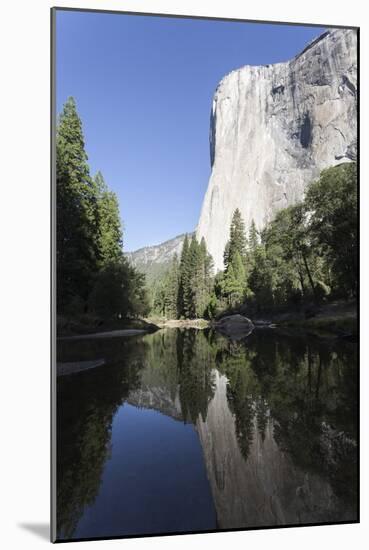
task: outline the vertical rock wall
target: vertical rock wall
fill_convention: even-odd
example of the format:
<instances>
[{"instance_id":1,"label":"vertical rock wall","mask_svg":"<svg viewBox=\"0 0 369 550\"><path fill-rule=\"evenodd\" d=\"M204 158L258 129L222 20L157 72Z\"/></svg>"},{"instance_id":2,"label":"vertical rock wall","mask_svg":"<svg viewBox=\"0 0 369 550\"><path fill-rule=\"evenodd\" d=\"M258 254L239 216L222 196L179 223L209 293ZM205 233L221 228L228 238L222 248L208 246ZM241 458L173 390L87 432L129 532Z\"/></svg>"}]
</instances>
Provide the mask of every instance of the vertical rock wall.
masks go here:
<instances>
[{"instance_id":1,"label":"vertical rock wall","mask_svg":"<svg viewBox=\"0 0 369 550\"><path fill-rule=\"evenodd\" d=\"M277 211L302 199L307 185L318 176L322 169L344 162L352 161L356 156L357 118L356 110L357 62L356 31L340 29L326 32L310 44L291 61L272 65L243 67L225 76L215 92L211 115L210 142L212 170L197 229L197 239L205 238L209 251L213 257L216 271L223 269L223 251L228 238L230 222L235 209L239 208L248 228L253 219L259 229L271 220Z\"/></svg>"}]
</instances>

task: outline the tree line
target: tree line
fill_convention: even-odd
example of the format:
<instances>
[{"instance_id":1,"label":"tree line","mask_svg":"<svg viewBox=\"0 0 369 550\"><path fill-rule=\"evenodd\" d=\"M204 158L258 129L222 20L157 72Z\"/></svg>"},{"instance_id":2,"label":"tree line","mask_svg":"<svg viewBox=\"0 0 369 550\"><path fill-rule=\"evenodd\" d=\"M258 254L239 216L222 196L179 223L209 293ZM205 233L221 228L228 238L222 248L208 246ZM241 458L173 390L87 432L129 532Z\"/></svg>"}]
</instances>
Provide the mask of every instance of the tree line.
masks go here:
<instances>
[{"instance_id":1,"label":"tree line","mask_svg":"<svg viewBox=\"0 0 369 550\"><path fill-rule=\"evenodd\" d=\"M176 256L166 275L153 289L152 311L168 318L187 318L202 317L211 318L226 312L237 311L254 313L287 307L300 307L307 304L315 304L334 299L351 299L357 296L357 166L353 161L323 170L318 180L310 184L303 201L278 212L274 219L262 231L258 231L253 220L247 232L239 209L233 213L228 241L224 251L224 270L214 276L211 257L207 251L205 241L198 243L195 237L189 242L186 236L180 260Z\"/></svg>"},{"instance_id":2,"label":"tree line","mask_svg":"<svg viewBox=\"0 0 369 550\"><path fill-rule=\"evenodd\" d=\"M190 240L186 234L184 241L180 259L175 254L170 267L164 276L153 288L152 307L154 313L169 318L186 318L190 319L208 317L210 313L211 301L210 301L213 284L213 279L212 275L213 267L212 259L207 250L204 238L199 243L195 237Z\"/></svg>"},{"instance_id":3,"label":"tree line","mask_svg":"<svg viewBox=\"0 0 369 550\"><path fill-rule=\"evenodd\" d=\"M71 96L65 104L58 120L56 136L56 226L57 309L58 314L73 317L85 314L92 314L104 318L125 317L145 314L148 310L148 299L145 286L145 277L131 266L123 255L123 234L119 211L119 204L116 194L109 189L101 173L91 176L85 146L81 120L78 114L75 101Z\"/></svg>"}]
</instances>

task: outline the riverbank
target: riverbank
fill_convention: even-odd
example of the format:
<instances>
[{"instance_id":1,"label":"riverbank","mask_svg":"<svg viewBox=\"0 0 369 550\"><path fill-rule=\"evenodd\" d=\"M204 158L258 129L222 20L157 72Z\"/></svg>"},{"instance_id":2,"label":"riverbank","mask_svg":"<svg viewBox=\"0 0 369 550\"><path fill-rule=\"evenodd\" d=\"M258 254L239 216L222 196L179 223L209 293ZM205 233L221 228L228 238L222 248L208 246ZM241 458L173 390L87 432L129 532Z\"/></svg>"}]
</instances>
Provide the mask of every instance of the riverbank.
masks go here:
<instances>
[{"instance_id":1,"label":"riverbank","mask_svg":"<svg viewBox=\"0 0 369 550\"><path fill-rule=\"evenodd\" d=\"M204 329L210 327L211 323L208 320L200 318L201 319L159 319L147 320L152 322L160 328L189 328Z\"/></svg>"},{"instance_id":2,"label":"riverbank","mask_svg":"<svg viewBox=\"0 0 369 550\"><path fill-rule=\"evenodd\" d=\"M282 312L277 313L273 312L267 312L262 315L256 315L251 317L257 327L260 328L260 322L265 322L267 327L269 323L279 327L284 327L299 328L311 332L322 335L341 337L356 340L358 332L357 313L357 306L355 301L348 302L338 301L331 303L299 310Z\"/></svg>"},{"instance_id":3,"label":"riverbank","mask_svg":"<svg viewBox=\"0 0 369 550\"><path fill-rule=\"evenodd\" d=\"M94 337L113 335L129 336L137 334L151 333L159 330L159 326L153 323L143 319L127 319L105 320L95 317L87 315L83 315L73 319L62 316L57 316L57 336L59 339L64 338Z\"/></svg>"},{"instance_id":4,"label":"riverbank","mask_svg":"<svg viewBox=\"0 0 369 550\"><path fill-rule=\"evenodd\" d=\"M282 328L301 329L319 336L328 337L338 337L356 340L358 331L357 324L357 306L356 301L336 301L327 304L315 305L307 305L303 307L278 310L266 310L261 313L252 312L243 307L237 310L226 312L214 320L196 319L181 319L171 320L160 318L152 318L144 320L161 328L194 328L199 329L212 328L221 332L217 326L223 320L227 318L234 318L239 314L251 320L255 329Z\"/></svg>"}]
</instances>

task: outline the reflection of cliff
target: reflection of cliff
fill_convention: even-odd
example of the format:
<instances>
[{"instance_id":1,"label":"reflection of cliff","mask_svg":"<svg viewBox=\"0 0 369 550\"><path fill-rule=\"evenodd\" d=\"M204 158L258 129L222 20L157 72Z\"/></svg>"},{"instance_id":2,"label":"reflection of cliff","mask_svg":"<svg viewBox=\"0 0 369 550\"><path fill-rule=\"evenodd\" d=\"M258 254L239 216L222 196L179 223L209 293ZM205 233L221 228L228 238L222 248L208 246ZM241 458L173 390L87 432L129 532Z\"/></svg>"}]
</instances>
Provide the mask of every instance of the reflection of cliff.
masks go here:
<instances>
[{"instance_id":1,"label":"reflection of cliff","mask_svg":"<svg viewBox=\"0 0 369 550\"><path fill-rule=\"evenodd\" d=\"M196 424L203 450L209 479L212 489L220 528L230 528L299 523L337 521L352 518L352 512L343 509L328 483L317 475L305 473L293 465L288 455L279 448L273 437L273 420L269 416L263 433L256 429L255 420L253 427L253 438L250 444L247 461L242 455L236 433L235 419L230 410L227 398L227 378L215 371L216 389L213 400L209 403L206 421L199 418Z\"/></svg>"},{"instance_id":2,"label":"reflection of cliff","mask_svg":"<svg viewBox=\"0 0 369 550\"><path fill-rule=\"evenodd\" d=\"M126 401L128 403L140 408L154 409L166 415L178 420L183 420L183 418L178 391L174 397L170 396L166 387L156 386L158 387L145 387L132 391Z\"/></svg>"},{"instance_id":3,"label":"reflection of cliff","mask_svg":"<svg viewBox=\"0 0 369 550\"><path fill-rule=\"evenodd\" d=\"M60 537L72 536L84 511L92 506L99 493L104 467L110 454L112 418L124 401L140 408L150 408L180 421L194 423L198 432L220 528L350 520L355 519L356 483L356 357L353 345L342 342L322 342L301 337L283 337L275 332L262 331L254 334L245 342L235 344L204 331L170 329L146 336L138 342L102 340L93 343L76 341L58 349L61 361L90 360L95 356L108 358L106 366L87 372L64 377L58 383L58 532ZM161 477L154 468L149 475Z\"/></svg>"}]
</instances>

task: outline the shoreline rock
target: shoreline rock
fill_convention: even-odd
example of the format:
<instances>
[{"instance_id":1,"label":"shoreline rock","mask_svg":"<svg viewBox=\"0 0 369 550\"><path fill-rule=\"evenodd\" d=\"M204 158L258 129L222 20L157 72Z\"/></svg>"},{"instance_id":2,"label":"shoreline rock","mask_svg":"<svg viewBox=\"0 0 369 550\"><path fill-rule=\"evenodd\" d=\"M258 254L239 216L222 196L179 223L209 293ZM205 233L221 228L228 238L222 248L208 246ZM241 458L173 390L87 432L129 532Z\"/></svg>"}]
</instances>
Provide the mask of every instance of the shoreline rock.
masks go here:
<instances>
[{"instance_id":1,"label":"shoreline rock","mask_svg":"<svg viewBox=\"0 0 369 550\"><path fill-rule=\"evenodd\" d=\"M239 314L224 317L214 323L213 326L215 329L223 335L228 337L234 340L240 340L245 338L251 334L255 328L253 322L248 318Z\"/></svg>"},{"instance_id":2,"label":"shoreline rock","mask_svg":"<svg viewBox=\"0 0 369 550\"><path fill-rule=\"evenodd\" d=\"M63 376L70 375L93 369L101 366L105 365L105 359L96 359L96 360L73 362L57 362L57 376Z\"/></svg>"}]
</instances>

